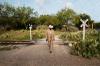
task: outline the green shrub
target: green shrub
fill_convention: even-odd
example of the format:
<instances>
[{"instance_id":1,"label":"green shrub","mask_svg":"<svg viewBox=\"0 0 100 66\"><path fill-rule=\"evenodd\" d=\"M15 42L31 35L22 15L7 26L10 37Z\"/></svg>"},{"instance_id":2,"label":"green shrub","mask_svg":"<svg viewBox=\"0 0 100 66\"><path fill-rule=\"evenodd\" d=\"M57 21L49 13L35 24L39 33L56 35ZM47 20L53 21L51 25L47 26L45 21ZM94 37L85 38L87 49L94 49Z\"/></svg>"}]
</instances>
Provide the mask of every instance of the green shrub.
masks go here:
<instances>
[{"instance_id":1,"label":"green shrub","mask_svg":"<svg viewBox=\"0 0 100 66\"><path fill-rule=\"evenodd\" d=\"M73 32L79 31L78 30L78 28L74 26L69 26L68 31Z\"/></svg>"},{"instance_id":2,"label":"green shrub","mask_svg":"<svg viewBox=\"0 0 100 66\"><path fill-rule=\"evenodd\" d=\"M38 30L44 30L48 28L48 26L46 25L41 25L36 28Z\"/></svg>"},{"instance_id":3,"label":"green shrub","mask_svg":"<svg viewBox=\"0 0 100 66\"><path fill-rule=\"evenodd\" d=\"M65 41L75 41L76 42L82 39L82 34L79 32L64 32L66 33L62 33L60 36L60 38L64 40Z\"/></svg>"},{"instance_id":4,"label":"green shrub","mask_svg":"<svg viewBox=\"0 0 100 66\"><path fill-rule=\"evenodd\" d=\"M72 48L72 52L71 53L75 55L79 55L87 58L93 57L98 55L98 51L97 46L98 48L98 42L95 40L86 40L85 42L81 41L80 41L75 44L73 44Z\"/></svg>"},{"instance_id":5,"label":"green shrub","mask_svg":"<svg viewBox=\"0 0 100 66\"><path fill-rule=\"evenodd\" d=\"M12 30L10 31L9 31L0 35L0 41L5 40L30 40L30 34L29 30L15 30L17 31ZM35 40L36 39L40 39L45 37L44 33L46 33L44 31L46 30L33 30L32 33L33 37L31 37Z\"/></svg>"},{"instance_id":6,"label":"green shrub","mask_svg":"<svg viewBox=\"0 0 100 66\"><path fill-rule=\"evenodd\" d=\"M100 32L99 30L98 35L97 42L98 40L100 44Z\"/></svg>"},{"instance_id":7,"label":"green shrub","mask_svg":"<svg viewBox=\"0 0 100 66\"><path fill-rule=\"evenodd\" d=\"M17 31L12 30L10 31L9 31L1 35L0 36L0 40L29 40L29 31L25 30L15 30Z\"/></svg>"},{"instance_id":8,"label":"green shrub","mask_svg":"<svg viewBox=\"0 0 100 66\"><path fill-rule=\"evenodd\" d=\"M63 27L61 31L64 31L62 32L66 31L75 32L79 30L77 27L73 26L71 26L63 25Z\"/></svg>"},{"instance_id":9,"label":"green shrub","mask_svg":"<svg viewBox=\"0 0 100 66\"><path fill-rule=\"evenodd\" d=\"M64 41L68 40L67 39L66 35L67 36L66 34L68 33L62 33L60 36L60 38Z\"/></svg>"},{"instance_id":10,"label":"green shrub","mask_svg":"<svg viewBox=\"0 0 100 66\"><path fill-rule=\"evenodd\" d=\"M100 41L99 43L100 39L99 40L100 36L99 38L100 34L98 31L94 30L87 30L86 35L85 39L86 37L85 41L80 40L80 41L77 42L77 44L73 44L72 50L73 48L74 50L73 49L72 54L80 55L84 57L91 58L89 57L100 56Z\"/></svg>"},{"instance_id":11,"label":"green shrub","mask_svg":"<svg viewBox=\"0 0 100 66\"><path fill-rule=\"evenodd\" d=\"M41 39L45 37L45 34L43 30L35 30L33 33L33 40Z\"/></svg>"},{"instance_id":12,"label":"green shrub","mask_svg":"<svg viewBox=\"0 0 100 66\"><path fill-rule=\"evenodd\" d=\"M97 40L99 44L98 43L97 49L100 56L100 31L98 32L98 36Z\"/></svg>"},{"instance_id":13,"label":"green shrub","mask_svg":"<svg viewBox=\"0 0 100 66\"><path fill-rule=\"evenodd\" d=\"M94 29L90 29L86 31L86 37L85 37L87 41L88 37L90 39L95 39L95 41L98 37L98 31L97 31Z\"/></svg>"},{"instance_id":14,"label":"green shrub","mask_svg":"<svg viewBox=\"0 0 100 66\"><path fill-rule=\"evenodd\" d=\"M75 41L75 42L83 40L82 39L82 33L83 35L82 31L78 31L80 32L65 32L60 35L60 38L64 40L65 41ZM89 29L91 30L86 30L85 38L86 40L91 39L95 39L95 41L98 37L98 31L94 30Z\"/></svg>"},{"instance_id":15,"label":"green shrub","mask_svg":"<svg viewBox=\"0 0 100 66\"><path fill-rule=\"evenodd\" d=\"M89 29L90 30L86 30L86 32L85 41L82 41L82 32L75 32L63 33L60 35L60 39L61 38L65 41L74 41L78 43L72 44L72 48L71 46L72 50L71 53L75 55L78 55L89 58L92 57L96 56L100 56L100 32L99 32L95 30Z\"/></svg>"}]
</instances>

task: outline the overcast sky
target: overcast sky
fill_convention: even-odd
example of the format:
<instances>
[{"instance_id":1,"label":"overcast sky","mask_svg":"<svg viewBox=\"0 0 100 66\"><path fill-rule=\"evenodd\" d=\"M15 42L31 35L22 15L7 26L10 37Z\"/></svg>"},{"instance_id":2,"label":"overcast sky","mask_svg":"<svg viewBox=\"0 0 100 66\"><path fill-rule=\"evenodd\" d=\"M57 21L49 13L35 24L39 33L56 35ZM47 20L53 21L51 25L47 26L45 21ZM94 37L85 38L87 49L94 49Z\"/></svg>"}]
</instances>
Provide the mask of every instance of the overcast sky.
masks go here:
<instances>
[{"instance_id":1,"label":"overcast sky","mask_svg":"<svg viewBox=\"0 0 100 66\"><path fill-rule=\"evenodd\" d=\"M85 13L91 16L91 18L95 20L96 21L100 21L100 0L0 0L0 4L6 2L7 2L15 6L30 6L30 7L35 9L39 14L54 14L58 12L60 10L66 7L67 8L71 8L77 12L78 13Z\"/></svg>"}]
</instances>

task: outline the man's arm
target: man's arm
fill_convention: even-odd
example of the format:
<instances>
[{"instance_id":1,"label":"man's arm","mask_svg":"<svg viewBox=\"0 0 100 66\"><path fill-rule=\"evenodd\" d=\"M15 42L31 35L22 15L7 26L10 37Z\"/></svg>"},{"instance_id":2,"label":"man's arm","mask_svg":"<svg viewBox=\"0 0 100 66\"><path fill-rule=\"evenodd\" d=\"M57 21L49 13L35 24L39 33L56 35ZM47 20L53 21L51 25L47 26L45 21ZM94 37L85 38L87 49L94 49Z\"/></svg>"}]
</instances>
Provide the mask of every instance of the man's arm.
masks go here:
<instances>
[{"instance_id":1,"label":"man's arm","mask_svg":"<svg viewBox=\"0 0 100 66\"><path fill-rule=\"evenodd\" d=\"M48 38L47 40L48 36L47 38L48 34L47 32L49 31L46 31L45 33L46 39L47 42Z\"/></svg>"},{"instance_id":2,"label":"man's arm","mask_svg":"<svg viewBox=\"0 0 100 66\"><path fill-rule=\"evenodd\" d=\"M55 42L55 34L53 30L53 39Z\"/></svg>"}]
</instances>

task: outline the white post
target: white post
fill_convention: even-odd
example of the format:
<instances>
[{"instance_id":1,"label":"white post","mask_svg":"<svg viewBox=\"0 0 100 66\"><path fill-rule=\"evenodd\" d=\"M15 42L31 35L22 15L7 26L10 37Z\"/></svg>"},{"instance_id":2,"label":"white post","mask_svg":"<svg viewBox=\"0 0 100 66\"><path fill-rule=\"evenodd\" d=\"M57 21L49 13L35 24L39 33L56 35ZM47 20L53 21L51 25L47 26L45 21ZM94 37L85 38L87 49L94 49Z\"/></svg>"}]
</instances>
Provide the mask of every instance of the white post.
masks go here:
<instances>
[{"instance_id":1,"label":"white post","mask_svg":"<svg viewBox=\"0 0 100 66\"><path fill-rule=\"evenodd\" d=\"M32 40L32 36L31 29L32 31L32 26L31 24L29 28L30 30L30 40Z\"/></svg>"},{"instance_id":2,"label":"white post","mask_svg":"<svg viewBox=\"0 0 100 66\"><path fill-rule=\"evenodd\" d=\"M84 21L82 19L80 20L82 23L81 27L83 27L83 42L85 39L85 27L88 27L86 23L88 20L88 19Z\"/></svg>"},{"instance_id":3,"label":"white post","mask_svg":"<svg viewBox=\"0 0 100 66\"><path fill-rule=\"evenodd\" d=\"M83 40L85 40L85 24L83 27Z\"/></svg>"}]
</instances>

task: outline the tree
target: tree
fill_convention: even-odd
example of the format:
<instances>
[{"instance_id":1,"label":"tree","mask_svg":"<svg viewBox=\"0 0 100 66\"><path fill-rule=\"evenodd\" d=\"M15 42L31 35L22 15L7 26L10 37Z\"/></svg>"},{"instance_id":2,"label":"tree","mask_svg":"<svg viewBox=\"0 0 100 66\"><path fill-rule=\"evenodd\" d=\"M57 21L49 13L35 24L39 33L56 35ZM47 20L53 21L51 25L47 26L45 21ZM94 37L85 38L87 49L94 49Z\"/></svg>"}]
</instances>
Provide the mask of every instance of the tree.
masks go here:
<instances>
[{"instance_id":1,"label":"tree","mask_svg":"<svg viewBox=\"0 0 100 66\"><path fill-rule=\"evenodd\" d=\"M60 21L60 23L61 21L63 25L66 21L67 20L70 18L74 19L72 18L77 14L71 9L63 9L57 13L57 16Z\"/></svg>"},{"instance_id":2,"label":"tree","mask_svg":"<svg viewBox=\"0 0 100 66\"><path fill-rule=\"evenodd\" d=\"M37 24L42 25L50 25L50 24L54 26L55 29L60 28L61 24L61 23L57 17L56 15L41 15L39 18L39 23Z\"/></svg>"},{"instance_id":3,"label":"tree","mask_svg":"<svg viewBox=\"0 0 100 66\"><path fill-rule=\"evenodd\" d=\"M94 26L95 28L100 30L100 22L96 22L95 24L94 22Z\"/></svg>"},{"instance_id":4,"label":"tree","mask_svg":"<svg viewBox=\"0 0 100 66\"><path fill-rule=\"evenodd\" d=\"M40 15L39 19L39 23L37 24L41 25L45 24L46 25L47 20L48 22L49 15Z\"/></svg>"},{"instance_id":5,"label":"tree","mask_svg":"<svg viewBox=\"0 0 100 66\"><path fill-rule=\"evenodd\" d=\"M26 24L30 19L32 14L33 14L33 9L32 9L29 7L20 7L16 8L14 16L15 19L16 17L17 21L16 24L17 22L17 27L21 28L25 28Z\"/></svg>"},{"instance_id":6,"label":"tree","mask_svg":"<svg viewBox=\"0 0 100 66\"><path fill-rule=\"evenodd\" d=\"M12 28L13 22L12 23L12 18L14 14L15 8L12 6L6 3L2 4L0 6L0 26L5 29L8 28Z\"/></svg>"},{"instance_id":7,"label":"tree","mask_svg":"<svg viewBox=\"0 0 100 66\"><path fill-rule=\"evenodd\" d=\"M15 7L11 5L7 4L9 3L3 3L5 4L0 4L0 26L3 27L5 28L3 29L8 29L9 27L12 28L12 27L17 29L21 29L24 28L25 29L27 24L31 22L29 21L32 21L32 19L36 19L32 17L37 17L37 12L33 11L35 10L29 7Z\"/></svg>"},{"instance_id":8,"label":"tree","mask_svg":"<svg viewBox=\"0 0 100 66\"><path fill-rule=\"evenodd\" d=\"M88 22L87 23L89 27L92 27L92 25L94 22L94 21L90 19L92 18L88 15L84 13L85 14L80 14L75 16L74 19L74 21L73 21L75 25L76 25L79 29L81 24L82 24L80 20L80 19L84 20L88 19Z\"/></svg>"}]
</instances>

